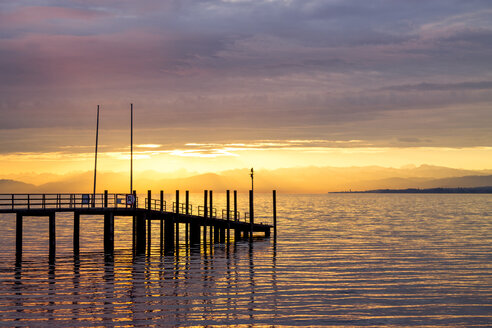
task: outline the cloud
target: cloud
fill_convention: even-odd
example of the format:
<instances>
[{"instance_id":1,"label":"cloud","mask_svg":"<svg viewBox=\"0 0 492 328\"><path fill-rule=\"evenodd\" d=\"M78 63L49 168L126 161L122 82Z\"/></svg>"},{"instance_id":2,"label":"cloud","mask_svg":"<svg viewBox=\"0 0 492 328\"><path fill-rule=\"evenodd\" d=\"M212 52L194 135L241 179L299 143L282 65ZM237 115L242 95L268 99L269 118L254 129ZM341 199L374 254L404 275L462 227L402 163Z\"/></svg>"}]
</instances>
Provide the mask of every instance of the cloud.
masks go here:
<instances>
[{"instance_id":1,"label":"cloud","mask_svg":"<svg viewBox=\"0 0 492 328\"><path fill-rule=\"evenodd\" d=\"M488 90L492 89L492 81L480 81L478 82L472 82L450 83L422 83L410 85L403 85L395 86L384 88L381 90L402 91L455 91L478 90Z\"/></svg>"},{"instance_id":2,"label":"cloud","mask_svg":"<svg viewBox=\"0 0 492 328\"><path fill-rule=\"evenodd\" d=\"M205 143L266 139L284 140L359 139L372 143L379 138L406 138L417 130L420 138L438 141L449 127L467 134L467 142L486 143L490 135L484 122L490 121L492 113L483 109L492 102L490 94L490 59L492 55L490 4L486 1L439 0L433 1L333 1L310 0L272 1L153 1L79 1L65 2L52 0L38 3L20 1L0 3L0 114L0 130L10 137L0 142L2 149L22 149L45 146L27 142L21 134L39 129L70 135L59 139L82 146L92 144L93 110L97 104L102 104L102 136L111 140L111 144L122 145L128 122L126 111L130 102L136 103L136 127L142 129L140 144L180 144L201 140ZM446 143L463 141L454 134Z\"/></svg>"}]
</instances>

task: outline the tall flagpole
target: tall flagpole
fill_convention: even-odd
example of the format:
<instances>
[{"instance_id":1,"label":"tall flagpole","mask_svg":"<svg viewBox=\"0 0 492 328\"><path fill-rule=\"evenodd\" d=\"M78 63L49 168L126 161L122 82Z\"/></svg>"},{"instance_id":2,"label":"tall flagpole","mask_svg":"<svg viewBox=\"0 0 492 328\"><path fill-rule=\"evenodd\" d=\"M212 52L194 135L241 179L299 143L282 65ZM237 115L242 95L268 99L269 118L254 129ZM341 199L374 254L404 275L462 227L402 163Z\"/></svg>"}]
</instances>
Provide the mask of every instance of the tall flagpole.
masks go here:
<instances>
[{"instance_id":1,"label":"tall flagpole","mask_svg":"<svg viewBox=\"0 0 492 328\"><path fill-rule=\"evenodd\" d=\"M130 194L133 194L133 104L131 104L131 158L130 177Z\"/></svg>"},{"instance_id":2,"label":"tall flagpole","mask_svg":"<svg viewBox=\"0 0 492 328\"><path fill-rule=\"evenodd\" d=\"M95 207L95 201L96 187L97 167L97 163L98 143L98 138L99 118L99 111L100 107L101 106L97 105L97 115L96 134L95 153L95 160L94 173L93 190L92 203L92 207Z\"/></svg>"}]
</instances>

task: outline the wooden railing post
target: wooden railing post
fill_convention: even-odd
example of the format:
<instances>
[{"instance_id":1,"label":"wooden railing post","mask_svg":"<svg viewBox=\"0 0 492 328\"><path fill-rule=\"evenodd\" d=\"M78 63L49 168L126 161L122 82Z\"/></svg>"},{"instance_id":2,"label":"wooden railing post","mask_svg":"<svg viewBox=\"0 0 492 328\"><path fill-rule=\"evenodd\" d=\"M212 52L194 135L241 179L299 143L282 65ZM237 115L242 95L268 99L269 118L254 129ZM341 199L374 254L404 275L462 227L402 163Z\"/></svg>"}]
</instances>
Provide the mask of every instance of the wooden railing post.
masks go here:
<instances>
[{"instance_id":1,"label":"wooden railing post","mask_svg":"<svg viewBox=\"0 0 492 328\"><path fill-rule=\"evenodd\" d=\"M104 207L107 208L108 206L108 190L104 190Z\"/></svg>"}]
</instances>

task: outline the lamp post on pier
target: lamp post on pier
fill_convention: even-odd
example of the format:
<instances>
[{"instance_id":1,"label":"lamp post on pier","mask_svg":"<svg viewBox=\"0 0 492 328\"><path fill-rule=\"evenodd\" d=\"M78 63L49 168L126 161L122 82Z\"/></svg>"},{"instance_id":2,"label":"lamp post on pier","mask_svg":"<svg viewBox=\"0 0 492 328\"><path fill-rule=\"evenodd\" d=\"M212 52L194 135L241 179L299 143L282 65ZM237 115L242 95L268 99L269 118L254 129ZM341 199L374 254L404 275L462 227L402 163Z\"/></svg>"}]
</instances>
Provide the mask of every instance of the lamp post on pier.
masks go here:
<instances>
[{"instance_id":1,"label":"lamp post on pier","mask_svg":"<svg viewBox=\"0 0 492 328\"><path fill-rule=\"evenodd\" d=\"M252 167L250 172L251 182L251 187L252 185L251 189L253 192L254 188L254 171Z\"/></svg>"}]
</instances>

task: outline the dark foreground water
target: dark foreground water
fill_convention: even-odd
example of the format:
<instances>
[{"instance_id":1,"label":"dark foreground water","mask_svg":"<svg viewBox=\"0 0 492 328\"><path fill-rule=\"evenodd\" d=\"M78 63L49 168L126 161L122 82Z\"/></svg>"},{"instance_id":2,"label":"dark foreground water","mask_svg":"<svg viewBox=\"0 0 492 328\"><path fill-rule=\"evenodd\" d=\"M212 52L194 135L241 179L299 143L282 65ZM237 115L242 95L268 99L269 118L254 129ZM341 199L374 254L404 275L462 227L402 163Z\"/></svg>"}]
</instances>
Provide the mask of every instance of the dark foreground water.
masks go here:
<instances>
[{"instance_id":1,"label":"dark foreground water","mask_svg":"<svg viewBox=\"0 0 492 328\"><path fill-rule=\"evenodd\" d=\"M130 249L129 219L116 219L116 253L113 259L106 259L102 251L102 219L85 217L81 221L81 253L79 258L73 258L71 239L71 215L57 215L57 257L54 265L48 264L48 221L43 218L25 218L24 223L24 256L21 266L15 266L15 217L11 215L0 216L0 326L273 326L329 326L420 327L431 326L492 327L492 197L488 195L364 195L278 195L279 236L276 244L270 239L258 240L251 246L243 241L227 249L224 245L214 246L212 250L189 252L183 246L176 256L161 256L158 247L154 247L150 256L134 257ZM269 213L270 195L257 195L257 212ZM223 195L217 195L218 202L223 202ZM242 207L247 204L241 195ZM158 235L156 223L154 236Z\"/></svg>"}]
</instances>

